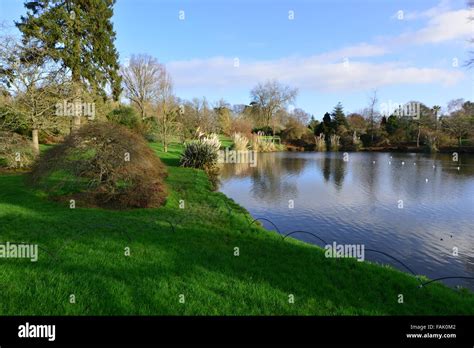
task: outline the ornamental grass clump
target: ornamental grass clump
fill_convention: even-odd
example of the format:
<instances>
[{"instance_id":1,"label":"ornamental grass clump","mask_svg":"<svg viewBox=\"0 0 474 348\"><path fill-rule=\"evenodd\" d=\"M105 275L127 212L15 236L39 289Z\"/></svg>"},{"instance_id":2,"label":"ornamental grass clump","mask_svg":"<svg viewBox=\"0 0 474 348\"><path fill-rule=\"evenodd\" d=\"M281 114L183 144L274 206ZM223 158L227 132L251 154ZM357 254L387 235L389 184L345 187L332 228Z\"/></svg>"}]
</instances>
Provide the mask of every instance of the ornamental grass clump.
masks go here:
<instances>
[{"instance_id":1,"label":"ornamental grass clump","mask_svg":"<svg viewBox=\"0 0 474 348\"><path fill-rule=\"evenodd\" d=\"M218 157L218 151L220 147L220 142L218 148L217 144L213 140L209 141L204 138L200 138L202 139L192 141L186 144L182 155L180 161L181 166L186 167L190 167L200 169L209 170L217 165Z\"/></svg>"},{"instance_id":2,"label":"ornamental grass clump","mask_svg":"<svg viewBox=\"0 0 474 348\"><path fill-rule=\"evenodd\" d=\"M237 151L244 151L248 150L249 140L249 139L240 133L234 133L232 136L233 143L234 145L234 149Z\"/></svg>"}]
</instances>

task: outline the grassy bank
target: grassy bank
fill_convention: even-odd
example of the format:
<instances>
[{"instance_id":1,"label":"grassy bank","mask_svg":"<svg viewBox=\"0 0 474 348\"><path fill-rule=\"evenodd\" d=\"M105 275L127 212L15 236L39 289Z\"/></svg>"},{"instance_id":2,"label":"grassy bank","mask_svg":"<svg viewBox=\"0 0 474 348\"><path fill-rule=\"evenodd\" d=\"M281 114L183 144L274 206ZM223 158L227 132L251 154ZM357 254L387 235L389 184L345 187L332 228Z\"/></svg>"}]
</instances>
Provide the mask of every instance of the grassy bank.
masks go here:
<instances>
[{"instance_id":1,"label":"grassy bank","mask_svg":"<svg viewBox=\"0 0 474 348\"><path fill-rule=\"evenodd\" d=\"M180 146L171 146L168 153L161 152L159 145L152 145L168 168L167 184L170 192L166 205L158 209L142 209L127 211L111 211L77 207L71 210L68 205L50 201L24 184L24 174L0 175L0 243L11 242L39 243L40 250L38 263L22 259L0 259L0 315L108 315L113 314L190 315L301 314L306 315L375 314L474 314L474 295L466 291L457 291L436 283L420 289L414 277L390 268L348 259L326 259L321 249L295 240L281 240L279 235L256 226L249 228L247 212L220 193L211 192L209 183L203 171L178 167ZM398 302L399 294L403 294L404 304ZM294 303L289 303L289 294L294 295ZM235 247L239 248L239 256L235 256ZM125 255L126 248L130 248L130 256ZM76 303L70 303L72 293Z\"/></svg>"}]
</instances>

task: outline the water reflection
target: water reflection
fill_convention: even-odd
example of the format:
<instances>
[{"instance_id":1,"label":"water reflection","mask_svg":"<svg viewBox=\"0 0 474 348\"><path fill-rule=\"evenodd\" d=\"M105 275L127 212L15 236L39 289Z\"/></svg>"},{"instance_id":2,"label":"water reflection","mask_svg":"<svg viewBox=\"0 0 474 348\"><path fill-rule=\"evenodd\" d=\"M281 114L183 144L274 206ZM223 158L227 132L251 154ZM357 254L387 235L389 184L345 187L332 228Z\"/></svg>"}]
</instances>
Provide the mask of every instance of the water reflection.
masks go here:
<instances>
[{"instance_id":1,"label":"water reflection","mask_svg":"<svg viewBox=\"0 0 474 348\"><path fill-rule=\"evenodd\" d=\"M224 164L221 169L221 186L220 190L248 209L256 217L270 218L284 233L300 229L316 233L325 239L345 243L362 243L367 247L384 251L396 256L419 273L433 278L456 275L474 276L474 156L460 154L458 162L453 162L451 154L350 153L346 162L343 153L267 153L258 155L256 168L245 164ZM460 284L474 289L474 281L450 281L449 284ZM367 259L385 263L391 263L385 258L370 254ZM309 235L294 236L312 243L317 242ZM453 247L459 248L459 256L452 256ZM289 209L288 200L294 200L294 209Z\"/></svg>"}]
</instances>

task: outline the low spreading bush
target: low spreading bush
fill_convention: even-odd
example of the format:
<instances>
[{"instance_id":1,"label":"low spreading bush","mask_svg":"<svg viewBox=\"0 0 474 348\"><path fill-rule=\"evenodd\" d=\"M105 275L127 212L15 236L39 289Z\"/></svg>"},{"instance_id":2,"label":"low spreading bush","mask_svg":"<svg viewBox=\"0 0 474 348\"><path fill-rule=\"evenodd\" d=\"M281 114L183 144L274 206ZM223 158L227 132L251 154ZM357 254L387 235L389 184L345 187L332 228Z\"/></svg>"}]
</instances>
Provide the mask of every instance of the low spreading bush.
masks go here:
<instances>
[{"instance_id":1,"label":"low spreading bush","mask_svg":"<svg viewBox=\"0 0 474 348\"><path fill-rule=\"evenodd\" d=\"M45 152L34 165L29 177L29 182L46 191L52 196L59 198L73 198L86 204L110 208L158 207L166 200L166 191L164 181L166 170L164 166L142 137L122 126L109 122L105 123L91 123L82 127L65 138L64 142Z\"/></svg>"},{"instance_id":2,"label":"low spreading bush","mask_svg":"<svg viewBox=\"0 0 474 348\"><path fill-rule=\"evenodd\" d=\"M13 169L27 169L32 165L36 157L36 154L31 141L27 138L16 133L5 131L0 131L0 168Z\"/></svg>"}]
</instances>

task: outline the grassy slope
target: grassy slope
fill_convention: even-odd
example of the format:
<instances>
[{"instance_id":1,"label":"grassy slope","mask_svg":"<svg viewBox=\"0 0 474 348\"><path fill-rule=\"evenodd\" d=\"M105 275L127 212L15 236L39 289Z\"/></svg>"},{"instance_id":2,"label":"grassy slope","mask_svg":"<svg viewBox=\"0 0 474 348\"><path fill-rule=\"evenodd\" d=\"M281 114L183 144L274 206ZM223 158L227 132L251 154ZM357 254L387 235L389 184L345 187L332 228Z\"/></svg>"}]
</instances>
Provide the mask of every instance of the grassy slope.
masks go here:
<instances>
[{"instance_id":1,"label":"grassy slope","mask_svg":"<svg viewBox=\"0 0 474 348\"><path fill-rule=\"evenodd\" d=\"M160 152L157 145L152 145L169 168L168 184L170 189L170 196L165 206L159 209L124 211L110 211L94 209L73 209L51 201L24 185L22 175L0 175L0 241L39 243L41 248L39 261L35 263L22 259L0 259L0 315L36 315L181 314L313 314L317 315L360 314L474 314L474 294L449 289L438 283L419 289L415 278L390 268L344 259L325 259L321 249L293 240L282 241L280 236L257 227L249 228L245 211L220 193L210 192L208 180L202 171L177 167L180 148L174 145L167 154ZM124 247L131 247L131 257L124 256ZM76 295L76 304L69 304L69 294ZM288 303L288 294L295 294L295 304ZM404 294L404 305L397 302L398 294ZM234 247L240 247L240 256L234 256ZM185 294L185 304L179 302L179 294ZM181 198L185 204L184 209L178 208ZM225 202L233 208L230 215Z\"/></svg>"}]
</instances>

